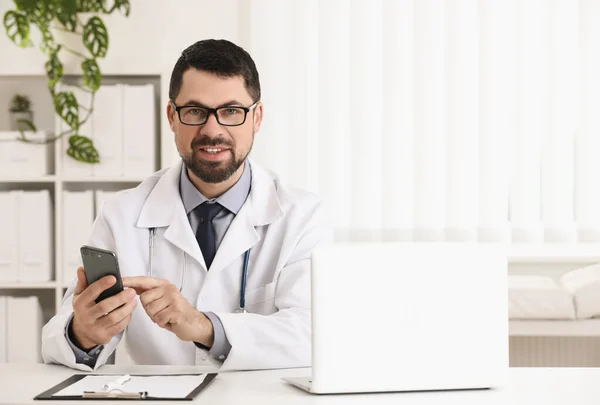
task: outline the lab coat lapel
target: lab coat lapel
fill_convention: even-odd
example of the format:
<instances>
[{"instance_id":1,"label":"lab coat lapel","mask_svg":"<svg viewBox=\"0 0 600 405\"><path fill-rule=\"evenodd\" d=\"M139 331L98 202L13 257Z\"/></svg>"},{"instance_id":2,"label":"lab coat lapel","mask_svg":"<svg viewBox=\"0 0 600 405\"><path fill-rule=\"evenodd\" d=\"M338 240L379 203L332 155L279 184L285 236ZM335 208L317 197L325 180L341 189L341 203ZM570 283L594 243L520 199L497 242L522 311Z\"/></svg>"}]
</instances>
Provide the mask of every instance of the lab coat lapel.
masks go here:
<instances>
[{"instance_id":1,"label":"lab coat lapel","mask_svg":"<svg viewBox=\"0 0 600 405\"><path fill-rule=\"evenodd\" d=\"M137 226L145 228L153 228L167 227L163 235L164 238L193 258L206 268L202 254L188 220L179 191L179 184L182 161L167 170L159 179L143 205L138 219Z\"/></svg>"},{"instance_id":2,"label":"lab coat lapel","mask_svg":"<svg viewBox=\"0 0 600 405\"><path fill-rule=\"evenodd\" d=\"M270 174L255 163L250 161L252 173L251 190L249 196L229 227L215 255L209 274L216 274L225 268L237 258L243 255L245 251L256 245L261 239L255 227L268 225L284 215L283 209L279 200L273 178Z\"/></svg>"}]
</instances>

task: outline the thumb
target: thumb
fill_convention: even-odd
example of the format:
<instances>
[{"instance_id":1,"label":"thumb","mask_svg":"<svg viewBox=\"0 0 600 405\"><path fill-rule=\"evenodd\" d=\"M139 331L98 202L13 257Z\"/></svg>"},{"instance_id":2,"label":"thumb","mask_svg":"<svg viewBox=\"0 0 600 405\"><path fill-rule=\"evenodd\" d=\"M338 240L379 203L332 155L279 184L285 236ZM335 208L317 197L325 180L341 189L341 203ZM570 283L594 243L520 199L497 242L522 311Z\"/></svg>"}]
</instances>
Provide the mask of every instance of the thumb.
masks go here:
<instances>
[{"instance_id":1,"label":"thumb","mask_svg":"<svg viewBox=\"0 0 600 405\"><path fill-rule=\"evenodd\" d=\"M75 288L74 294L78 295L79 294L80 294L86 289L88 285L83 266L77 269L77 277L78 279L77 284Z\"/></svg>"}]
</instances>

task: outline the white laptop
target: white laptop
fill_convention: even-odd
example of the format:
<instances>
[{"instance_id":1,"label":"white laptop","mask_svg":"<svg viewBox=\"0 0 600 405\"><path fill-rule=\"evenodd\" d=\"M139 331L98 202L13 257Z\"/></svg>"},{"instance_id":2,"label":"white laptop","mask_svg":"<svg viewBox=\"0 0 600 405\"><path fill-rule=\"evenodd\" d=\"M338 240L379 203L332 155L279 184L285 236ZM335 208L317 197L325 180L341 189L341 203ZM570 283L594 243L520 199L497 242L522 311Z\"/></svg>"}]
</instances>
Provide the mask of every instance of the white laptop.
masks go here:
<instances>
[{"instance_id":1,"label":"white laptop","mask_svg":"<svg viewBox=\"0 0 600 405\"><path fill-rule=\"evenodd\" d=\"M460 243L382 243L339 244L314 250L312 257L312 375L305 378L284 378L288 383L315 394L481 389L500 387L505 384L509 365L508 329L507 262L506 250L499 245Z\"/></svg>"}]
</instances>

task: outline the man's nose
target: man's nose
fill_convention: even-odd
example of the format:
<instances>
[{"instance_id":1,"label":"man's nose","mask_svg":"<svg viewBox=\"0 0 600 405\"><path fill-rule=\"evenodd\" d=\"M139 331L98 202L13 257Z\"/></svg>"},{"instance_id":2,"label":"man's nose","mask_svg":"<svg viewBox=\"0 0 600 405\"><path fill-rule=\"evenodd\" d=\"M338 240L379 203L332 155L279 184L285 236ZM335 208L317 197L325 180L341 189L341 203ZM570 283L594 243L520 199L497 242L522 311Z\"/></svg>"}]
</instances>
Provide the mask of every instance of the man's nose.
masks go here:
<instances>
[{"instance_id":1,"label":"man's nose","mask_svg":"<svg viewBox=\"0 0 600 405\"><path fill-rule=\"evenodd\" d=\"M202 125L202 132L205 133L214 134L218 134L222 133L223 129L221 125L218 123L215 112L211 112L208 116L206 123Z\"/></svg>"}]
</instances>

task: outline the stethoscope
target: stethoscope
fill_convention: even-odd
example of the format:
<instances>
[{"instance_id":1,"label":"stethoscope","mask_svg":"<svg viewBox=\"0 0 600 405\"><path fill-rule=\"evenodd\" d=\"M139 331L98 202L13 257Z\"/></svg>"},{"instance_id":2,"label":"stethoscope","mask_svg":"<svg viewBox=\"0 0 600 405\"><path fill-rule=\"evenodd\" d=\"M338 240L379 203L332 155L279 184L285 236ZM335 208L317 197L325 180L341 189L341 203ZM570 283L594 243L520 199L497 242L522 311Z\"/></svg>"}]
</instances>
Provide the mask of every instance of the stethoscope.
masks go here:
<instances>
[{"instance_id":1,"label":"stethoscope","mask_svg":"<svg viewBox=\"0 0 600 405\"><path fill-rule=\"evenodd\" d=\"M249 313L246 309L246 283L248 270L248 266L250 254L250 248L244 254L242 273L241 278L240 297L239 308L234 312L239 313ZM156 228L149 228L149 257L150 277L153 277L153 261L154 241L156 233ZM185 278L187 260L186 259L187 256L184 251L184 259L180 287L180 293L183 289Z\"/></svg>"}]
</instances>

